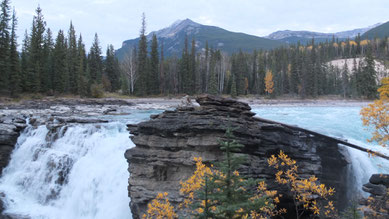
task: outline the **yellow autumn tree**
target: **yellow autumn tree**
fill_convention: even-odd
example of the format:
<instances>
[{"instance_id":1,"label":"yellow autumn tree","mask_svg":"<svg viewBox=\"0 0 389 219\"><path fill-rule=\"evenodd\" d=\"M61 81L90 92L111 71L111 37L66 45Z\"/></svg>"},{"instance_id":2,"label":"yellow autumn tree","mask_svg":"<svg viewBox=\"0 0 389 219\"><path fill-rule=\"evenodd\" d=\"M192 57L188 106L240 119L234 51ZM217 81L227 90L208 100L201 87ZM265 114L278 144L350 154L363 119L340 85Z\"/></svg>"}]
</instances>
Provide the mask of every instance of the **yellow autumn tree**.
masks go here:
<instances>
[{"instance_id":1,"label":"yellow autumn tree","mask_svg":"<svg viewBox=\"0 0 389 219\"><path fill-rule=\"evenodd\" d=\"M376 141L379 145L383 146L387 146L389 139L389 77L387 77L382 79L380 88L377 89L380 95L380 98L362 109L360 113L362 118L363 125L371 129L372 129L372 138L368 139L369 143L370 142Z\"/></svg>"},{"instance_id":2,"label":"yellow autumn tree","mask_svg":"<svg viewBox=\"0 0 389 219\"><path fill-rule=\"evenodd\" d=\"M296 165L296 161L292 159L282 151L277 155L272 155L268 160L268 165L276 170L275 179L276 177L276 182L287 187L288 189L293 195L296 214L296 218L299 219L303 214L305 209L311 211L314 215L319 216L323 213L325 217L333 217L336 215L334 206L332 201L330 201L327 199L335 193L334 188L327 188L324 184L320 184L315 176L311 176L310 178L306 179L300 178L297 173L298 171L298 166ZM317 199L322 199L321 203ZM319 198L312 198L317 197Z\"/></svg>"},{"instance_id":3,"label":"yellow autumn tree","mask_svg":"<svg viewBox=\"0 0 389 219\"><path fill-rule=\"evenodd\" d=\"M151 201L148 205L147 213L143 215L143 219L173 219L178 218L173 206L170 203L168 197L168 193L164 192L166 193L158 193L157 197Z\"/></svg>"},{"instance_id":4,"label":"yellow autumn tree","mask_svg":"<svg viewBox=\"0 0 389 219\"><path fill-rule=\"evenodd\" d=\"M266 72L265 79L265 92L269 93L267 94L272 94L274 90L274 88L273 75L271 70L269 70Z\"/></svg>"}]
</instances>

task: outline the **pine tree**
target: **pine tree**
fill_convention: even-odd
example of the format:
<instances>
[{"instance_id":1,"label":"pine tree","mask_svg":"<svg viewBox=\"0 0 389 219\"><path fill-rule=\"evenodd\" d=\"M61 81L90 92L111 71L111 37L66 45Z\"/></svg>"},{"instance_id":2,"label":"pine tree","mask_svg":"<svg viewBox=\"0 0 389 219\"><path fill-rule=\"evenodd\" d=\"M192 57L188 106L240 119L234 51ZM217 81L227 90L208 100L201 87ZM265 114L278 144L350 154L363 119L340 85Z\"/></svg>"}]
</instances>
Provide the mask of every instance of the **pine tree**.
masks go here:
<instances>
[{"instance_id":1,"label":"pine tree","mask_svg":"<svg viewBox=\"0 0 389 219\"><path fill-rule=\"evenodd\" d=\"M343 70L342 71L341 79L342 81L342 88L343 98L347 98L346 97L348 93L349 87L349 72L347 62L346 60Z\"/></svg>"},{"instance_id":2,"label":"pine tree","mask_svg":"<svg viewBox=\"0 0 389 219\"><path fill-rule=\"evenodd\" d=\"M41 8L39 6L36 10L36 14L34 17L33 22L30 39L29 53L29 71L27 77L28 87L28 91L33 92L41 92L41 81L43 81L43 68L44 58L43 53L44 35L46 23L44 20Z\"/></svg>"},{"instance_id":3,"label":"pine tree","mask_svg":"<svg viewBox=\"0 0 389 219\"><path fill-rule=\"evenodd\" d=\"M88 81L90 80L87 73L87 58L85 48L85 46L82 40L82 36L80 33L79 39L77 45L78 53L77 51L78 62L79 62L77 66L77 88L77 92L80 96L84 97L89 95L90 89Z\"/></svg>"},{"instance_id":4,"label":"pine tree","mask_svg":"<svg viewBox=\"0 0 389 219\"><path fill-rule=\"evenodd\" d=\"M359 94L370 99L376 97L377 84L376 83L376 75L374 58L373 58L371 49L370 48L367 52L364 62L365 62L365 64L358 75L357 76L357 81L359 89Z\"/></svg>"},{"instance_id":5,"label":"pine tree","mask_svg":"<svg viewBox=\"0 0 389 219\"><path fill-rule=\"evenodd\" d=\"M191 48L191 52L189 58L189 79L188 81L189 85L189 94L194 94L196 90L196 46L195 39L192 39Z\"/></svg>"},{"instance_id":6,"label":"pine tree","mask_svg":"<svg viewBox=\"0 0 389 219\"><path fill-rule=\"evenodd\" d=\"M90 80L90 84L101 84L102 82L103 63L101 55L101 48L99 44L99 41L97 33L95 33L94 41L89 53L88 58L89 76Z\"/></svg>"},{"instance_id":7,"label":"pine tree","mask_svg":"<svg viewBox=\"0 0 389 219\"><path fill-rule=\"evenodd\" d=\"M53 65L53 54L54 44L51 31L50 28L48 28L45 36L43 50L44 61L44 65L42 74L43 74L41 83L42 91L51 93L53 90L53 81L54 77L53 72L54 72Z\"/></svg>"},{"instance_id":8,"label":"pine tree","mask_svg":"<svg viewBox=\"0 0 389 219\"><path fill-rule=\"evenodd\" d=\"M64 93L66 90L69 77L68 78L67 59L67 54L65 38L63 30L59 30L56 40L56 41L53 53L53 64L54 74L53 83L54 89L57 93L58 94Z\"/></svg>"},{"instance_id":9,"label":"pine tree","mask_svg":"<svg viewBox=\"0 0 389 219\"><path fill-rule=\"evenodd\" d=\"M28 66L29 60L29 49L30 41L29 36L26 29L25 33L22 46L21 58L20 62L21 68L20 76L21 80L21 86L22 92L24 92L28 91L28 85L27 81L29 70L29 64Z\"/></svg>"},{"instance_id":10,"label":"pine tree","mask_svg":"<svg viewBox=\"0 0 389 219\"><path fill-rule=\"evenodd\" d=\"M188 43L188 38L186 35L184 43L184 48L182 52L181 61L180 59L179 75L180 87L180 91L178 92L190 94L191 93L190 86L190 80L191 80L189 71L189 67L190 63L189 62Z\"/></svg>"},{"instance_id":11,"label":"pine tree","mask_svg":"<svg viewBox=\"0 0 389 219\"><path fill-rule=\"evenodd\" d=\"M113 45L109 45L107 49L106 55L105 66L105 73L107 76L110 82L111 86L110 91L113 92L118 90L119 88L120 90L120 74L118 61L116 57L115 56L115 51Z\"/></svg>"},{"instance_id":12,"label":"pine tree","mask_svg":"<svg viewBox=\"0 0 389 219\"><path fill-rule=\"evenodd\" d=\"M236 76L232 75L231 80L232 81L231 84L232 82L231 89L231 97L235 98L237 96L236 83L235 77Z\"/></svg>"},{"instance_id":13,"label":"pine tree","mask_svg":"<svg viewBox=\"0 0 389 219\"><path fill-rule=\"evenodd\" d=\"M153 34L151 46L150 61L150 68L147 81L149 82L148 87L148 94L155 95L159 93L159 62L158 45L157 38L155 34Z\"/></svg>"},{"instance_id":14,"label":"pine tree","mask_svg":"<svg viewBox=\"0 0 389 219\"><path fill-rule=\"evenodd\" d=\"M264 199L253 200L253 191L250 190L255 187L258 181L251 178L247 179L243 179L239 174L238 170L242 164L246 161L246 157L238 154L244 146L236 141L231 127L227 127L224 140L220 142L221 147L220 148L224 154L224 159L214 165L221 174L214 174L211 178L207 179L207 186L209 191L213 191L207 194L210 203L216 208L210 216L214 216L214 218L239 218L254 211L258 211L260 207L265 205Z\"/></svg>"},{"instance_id":15,"label":"pine tree","mask_svg":"<svg viewBox=\"0 0 389 219\"><path fill-rule=\"evenodd\" d=\"M10 11L9 0L1 0L0 11L0 64L0 93L6 93L8 89L9 81L8 83L9 76L8 71L9 73L9 69L10 41L10 27L9 23L11 19Z\"/></svg>"},{"instance_id":16,"label":"pine tree","mask_svg":"<svg viewBox=\"0 0 389 219\"><path fill-rule=\"evenodd\" d=\"M17 21L16 14L15 10L13 10L12 21L11 29L10 48L10 55L9 62L10 66L9 71L10 71L9 84L9 91L11 96L16 96L21 91L20 82L20 70L19 55L17 49L17 40L16 31Z\"/></svg>"},{"instance_id":17,"label":"pine tree","mask_svg":"<svg viewBox=\"0 0 389 219\"><path fill-rule=\"evenodd\" d=\"M140 96L145 96L147 93L147 61L147 40L145 35L146 33L146 20L144 12L142 15L142 26L140 32L140 38L138 48L138 54L137 73L136 73L138 77L137 83L135 85L135 93Z\"/></svg>"},{"instance_id":18,"label":"pine tree","mask_svg":"<svg viewBox=\"0 0 389 219\"><path fill-rule=\"evenodd\" d=\"M78 56L77 42L75 30L73 25L70 21L70 26L68 32L68 36L67 41L68 43L67 48L67 64L69 73L69 89L70 93L75 94L77 93L78 88L77 79L79 78L77 74L79 73L77 71L79 63Z\"/></svg>"}]
</instances>

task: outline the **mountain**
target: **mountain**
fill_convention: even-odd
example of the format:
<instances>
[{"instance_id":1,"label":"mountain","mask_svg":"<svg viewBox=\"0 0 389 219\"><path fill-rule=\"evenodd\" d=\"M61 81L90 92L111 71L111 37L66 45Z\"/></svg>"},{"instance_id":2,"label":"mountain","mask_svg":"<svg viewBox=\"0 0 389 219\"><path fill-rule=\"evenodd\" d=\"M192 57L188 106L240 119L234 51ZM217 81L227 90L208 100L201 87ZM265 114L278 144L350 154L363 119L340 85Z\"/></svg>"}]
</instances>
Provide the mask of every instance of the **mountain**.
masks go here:
<instances>
[{"instance_id":1,"label":"mountain","mask_svg":"<svg viewBox=\"0 0 389 219\"><path fill-rule=\"evenodd\" d=\"M289 30L279 31L269 34L271 35L266 36L266 38L274 40L279 40L290 44L295 43L299 41L302 43L310 42L313 38L315 38L315 42L323 42L325 41L333 38L333 36L341 40L349 38L354 38L359 34L363 34L368 31L380 25L380 23L376 24L368 27L355 29L353 30L344 31L333 33L324 33L308 31L293 31Z\"/></svg>"},{"instance_id":2,"label":"mountain","mask_svg":"<svg viewBox=\"0 0 389 219\"><path fill-rule=\"evenodd\" d=\"M387 37L389 36L389 21L385 23L373 28L366 32L362 35L362 38L366 39L367 38L372 39L376 37L380 38Z\"/></svg>"},{"instance_id":3,"label":"mountain","mask_svg":"<svg viewBox=\"0 0 389 219\"><path fill-rule=\"evenodd\" d=\"M228 53L238 52L240 49L245 52L250 52L254 50L267 49L272 49L284 45L284 43L276 40L267 39L262 37L255 36L242 33L232 32L218 27L199 24L188 19L177 21L167 28L152 32L147 35L147 40L151 41L153 35L155 32L160 46L163 41L164 49L164 53L167 57L172 55L181 56L184 45L185 37L188 36L189 48L192 39L195 39L196 43L196 50L199 51L204 49L207 41L210 48L219 49ZM133 47L138 45L139 38L124 41L121 48L117 50L116 54L119 59L122 59Z\"/></svg>"}]
</instances>

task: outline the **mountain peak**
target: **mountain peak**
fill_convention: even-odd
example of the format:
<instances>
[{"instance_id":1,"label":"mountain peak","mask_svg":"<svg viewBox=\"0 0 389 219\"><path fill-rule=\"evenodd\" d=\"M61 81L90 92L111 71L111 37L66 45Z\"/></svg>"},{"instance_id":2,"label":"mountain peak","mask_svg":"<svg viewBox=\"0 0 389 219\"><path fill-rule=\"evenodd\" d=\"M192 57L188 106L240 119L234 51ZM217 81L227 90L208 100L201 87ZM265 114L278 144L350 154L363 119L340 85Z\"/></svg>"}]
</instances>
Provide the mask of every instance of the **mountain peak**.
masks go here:
<instances>
[{"instance_id":1,"label":"mountain peak","mask_svg":"<svg viewBox=\"0 0 389 219\"><path fill-rule=\"evenodd\" d=\"M183 30L187 32L188 34L193 31L202 26L202 25L197 23L193 21L188 18L187 18L183 20L178 20L176 21L168 27L160 30L158 31L151 32L150 35L155 34L159 37L162 38L168 38L173 37L178 33Z\"/></svg>"}]
</instances>

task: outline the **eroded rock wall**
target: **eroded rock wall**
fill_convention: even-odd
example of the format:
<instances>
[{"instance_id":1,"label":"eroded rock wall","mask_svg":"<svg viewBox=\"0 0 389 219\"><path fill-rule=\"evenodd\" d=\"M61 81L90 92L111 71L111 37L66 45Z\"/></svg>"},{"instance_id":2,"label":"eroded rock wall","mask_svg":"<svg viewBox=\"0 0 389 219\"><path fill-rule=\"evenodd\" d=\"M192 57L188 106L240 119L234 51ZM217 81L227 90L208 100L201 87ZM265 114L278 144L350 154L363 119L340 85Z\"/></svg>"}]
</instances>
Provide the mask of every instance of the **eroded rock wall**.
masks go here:
<instances>
[{"instance_id":1,"label":"eroded rock wall","mask_svg":"<svg viewBox=\"0 0 389 219\"><path fill-rule=\"evenodd\" d=\"M180 181L184 181L193 173L194 167L193 157L202 157L204 162L212 162L222 159L222 154L219 148L219 140L222 139L228 126L234 127L234 134L239 142L245 146L241 153L246 154L248 158L247 162L240 170L241 174L255 178L266 179L271 188L279 189L274 181L274 171L268 167L267 158L281 150L297 161L300 176L305 177L316 175L322 183L335 188L336 192L334 199L339 206L343 203L347 203L347 163L336 142L332 142L314 135L302 132L275 122L271 122L255 117L248 104L229 99L212 96L201 96L196 99L200 106L192 107L183 107L157 115L151 116L151 120L137 124L128 124L128 129L132 135L132 140L136 146L126 151L125 157L128 161L130 174L128 190L131 201L130 206L134 218L140 218L145 211L148 203L160 192L169 192L169 200L174 204L183 201L179 193Z\"/></svg>"}]
</instances>

